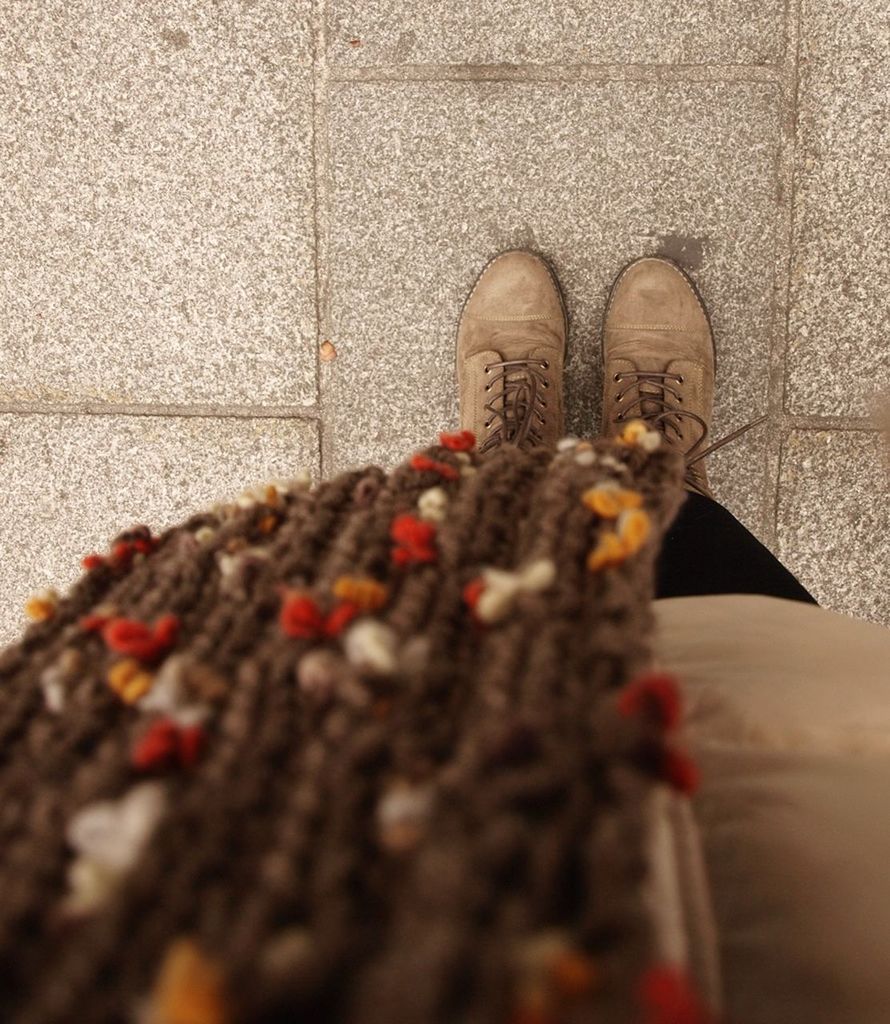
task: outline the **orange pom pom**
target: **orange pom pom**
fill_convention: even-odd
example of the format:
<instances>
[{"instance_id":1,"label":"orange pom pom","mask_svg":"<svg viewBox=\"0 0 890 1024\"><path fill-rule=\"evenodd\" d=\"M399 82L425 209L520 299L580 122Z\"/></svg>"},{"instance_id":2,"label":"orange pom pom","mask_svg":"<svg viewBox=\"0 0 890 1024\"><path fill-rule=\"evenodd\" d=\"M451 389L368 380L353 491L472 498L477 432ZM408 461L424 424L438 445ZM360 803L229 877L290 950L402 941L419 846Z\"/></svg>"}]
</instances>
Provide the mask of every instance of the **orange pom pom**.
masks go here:
<instances>
[{"instance_id":1,"label":"orange pom pom","mask_svg":"<svg viewBox=\"0 0 890 1024\"><path fill-rule=\"evenodd\" d=\"M356 605L363 611L375 611L382 607L386 602L388 594L387 588L381 583L369 577L361 577L342 575L335 580L331 592L339 599Z\"/></svg>"},{"instance_id":2,"label":"orange pom pom","mask_svg":"<svg viewBox=\"0 0 890 1024\"><path fill-rule=\"evenodd\" d=\"M215 961L210 960L191 939L179 938L167 951L151 998L150 1019L167 1024L230 1024L231 1016L227 1008L222 971Z\"/></svg>"},{"instance_id":3,"label":"orange pom pom","mask_svg":"<svg viewBox=\"0 0 890 1024\"><path fill-rule=\"evenodd\" d=\"M556 956L549 969L550 980L557 993L565 999L578 999L592 992L600 980L600 971L592 958L580 950L568 949Z\"/></svg>"},{"instance_id":4,"label":"orange pom pom","mask_svg":"<svg viewBox=\"0 0 890 1024\"><path fill-rule=\"evenodd\" d=\"M644 545L651 532L651 524L648 514L641 509L630 509L621 513L617 524L618 534L624 546L627 555L633 555Z\"/></svg>"},{"instance_id":5,"label":"orange pom pom","mask_svg":"<svg viewBox=\"0 0 890 1024\"><path fill-rule=\"evenodd\" d=\"M126 703L133 704L146 694L151 689L153 682L153 676L142 667L138 661L132 658L125 658L115 663L109 670L106 678L109 685Z\"/></svg>"},{"instance_id":6,"label":"orange pom pom","mask_svg":"<svg viewBox=\"0 0 890 1024\"><path fill-rule=\"evenodd\" d=\"M615 533L609 531L602 534L595 548L588 554L587 567L589 571L595 572L601 569L618 565L626 558L626 550L624 545Z\"/></svg>"}]
</instances>

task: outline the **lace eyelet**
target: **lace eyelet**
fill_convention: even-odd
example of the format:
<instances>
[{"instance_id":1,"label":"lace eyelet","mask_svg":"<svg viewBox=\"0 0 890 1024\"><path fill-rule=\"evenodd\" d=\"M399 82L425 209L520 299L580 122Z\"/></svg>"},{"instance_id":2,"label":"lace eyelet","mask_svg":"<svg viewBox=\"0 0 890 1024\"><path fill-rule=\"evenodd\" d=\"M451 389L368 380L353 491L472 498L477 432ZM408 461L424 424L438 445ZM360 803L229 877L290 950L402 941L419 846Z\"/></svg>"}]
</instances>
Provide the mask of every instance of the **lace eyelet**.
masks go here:
<instances>
[{"instance_id":1,"label":"lace eyelet","mask_svg":"<svg viewBox=\"0 0 890 1024\"><path fill-rule=\"evenodd\" d=\"M490 374L490 368L489 366L485 366L484 371L486 375L489 374Z\"/></svg>"},{"instance_id":2,"label":"lace eyelet","mask_svg":"<svg viewBox=\"0 0 890 1024\"><path fill-rule=\"evenodd\" d=\"M485 386L484 390L487 392L491 390L491 386L490 384Z\"/></svg>"},{"instance_id":3,"label":"lace eyelet","mask_svg":"<svg viewBox=\"0 0 890 1024\"><path fill-rule=\"evenodd\" d=\"M684 382L684 377L685 376L681 375L677 377L677 379L678 383L682 385Z\"/></svg>"},{"instance_id":4,"label":"lace eyelet","mask_svg":"<svg viewBox=\"0 0 890 1024\"><path fill-rule=\"evenodd\" d=\"M620 378L620 373L615 373L613 377L613 381L615 382L619 382Z\"/></svg>"},{"instance_id":5,"label":"lace eyelet","mask_svg":"<svg viewBox=\"0 0 890 1024\"><path fill-rule=\"evenodd\" d=\"M550 365L549 361L545 359L542 363L542 367L546 370L547 369L549 369Z\"/></svg>"},{"instance_id":6,"label":"lace eyelet","mask_svg":"<svg viewBox=\"0 0 890 1024\"><path fill-rule=\"evenodd\" d=\"M620 404L623 400L623 395L616 395L615 398L615 402Z\"/></svg>"}]
</instances>

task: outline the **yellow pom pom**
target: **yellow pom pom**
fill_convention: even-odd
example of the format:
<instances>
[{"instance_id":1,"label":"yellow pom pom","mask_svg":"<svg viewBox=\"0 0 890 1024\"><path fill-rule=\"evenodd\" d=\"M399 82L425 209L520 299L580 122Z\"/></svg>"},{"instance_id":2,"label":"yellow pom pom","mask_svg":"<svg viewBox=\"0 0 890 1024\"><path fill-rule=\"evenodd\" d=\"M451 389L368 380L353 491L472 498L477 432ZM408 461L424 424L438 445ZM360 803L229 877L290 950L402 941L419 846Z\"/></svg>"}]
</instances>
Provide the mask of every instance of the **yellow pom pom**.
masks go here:
<instances>
[{"instance_id":1,"label":"yellow pom pom","mask_svg":"<svg viewBox=\"0 0 890 1024\"><path fill-rule=\"evenodd\" d=\"M598 485L587 490L582 495L582 502L592 511L603 518L612 519L617 518L621 512L627 509L636 509L642 506L642 496L637 492L622 488L615 483Z\"/></svg>"},{"instance_id":2,"label":"yellow pom pom","mask_svg":"<svg viewBox=\"0 0 890 1024\"><path fill-rule=\"evenodd\" d=\"M179 938L169 947L160 969L152 996L151 1008L148 1018L150 1024L225 1024L231 1019L226 1006L223 975L218 965L204 954L192 939Z\"/></svg>"},{"instance_id":3,"label":"yellow pom pom","mask_svg":"<svg viewBox=\"0 0 890 1024\"><path fill-rule=\"evenodd\" d=\"M48 620L54 616L59 602L59 594L53 589L46 589L33 596L26 602L24 610L26 615L31 621L38 622Z\"/></svg>"},{"instance_id":4,"label":"yellow pom pom","mask_svg":"<svg viewBox=\"0 0 890 1024\"><path fill-rule=\"evenodd\" d=\"M656 431L649 430L644 420L637 419L629 421L618 440L629 445L635 445L641 447L648 452L652 452L660 446L662 436Z\"/></svg>"},{"instance_id":5,"label":"yellow pom pom","mask_svg":"<svg viewBox=\"0 0 890 1024\"><path fill-rule=\"evenodd\" d=\"M619 565L626 556L625 546L617 534L610 531L604 533L600 538L595 548L593 548L588 556L587 567L592 573L604 568Z\"/></svg>"},{"instance_id":6,"label":"yellow pom pom","mask_svg":"<svg viewBox=\"0 0 890 1024\"><path fill-rule=\"evenodd\" d=\"M260 519L257 525L258 529L261 534L267 535L273 532L278 527L280 520L275 514L269 514Z\"/></svg>"},{"instance_id":7,"label":"yellow pom pom","mask_svg":"<svg viewBox=\"0 0 890 1024\"><path fill-rule=\"evenodd\" d=\"M651 522L646 512L640 509L632 509L623 511L617 522L618 533L627 555L635 554L645 543L651 533Z\"/></svg>"},{"instance_id":8,"label":"yellow pom pom","mask_svg":"<svg viewBox=\"0 0 890 1024\"><path fill-rule=\"evenodd\" d=\"M382 607L387 600L388 592L384 585L369 577L357 577L344 575L337 578L334 583L332 589L334 596L340 600L356 604L362 611L373 611Z\"/></svg>"},{"instance_id":9,"label":"yellow pom pom","mask_svg":"<svg viewBox=\"0 0 890 1024\"><path fill-rule=\"evenodd\" d=\"M107 676L107 681L110 687L128 704L133 704L146 694L151 688L153 681L153 675L146 671L138 661L132 658L125 658L115 663L109 670Z\"/></svg>"}]
</instances>

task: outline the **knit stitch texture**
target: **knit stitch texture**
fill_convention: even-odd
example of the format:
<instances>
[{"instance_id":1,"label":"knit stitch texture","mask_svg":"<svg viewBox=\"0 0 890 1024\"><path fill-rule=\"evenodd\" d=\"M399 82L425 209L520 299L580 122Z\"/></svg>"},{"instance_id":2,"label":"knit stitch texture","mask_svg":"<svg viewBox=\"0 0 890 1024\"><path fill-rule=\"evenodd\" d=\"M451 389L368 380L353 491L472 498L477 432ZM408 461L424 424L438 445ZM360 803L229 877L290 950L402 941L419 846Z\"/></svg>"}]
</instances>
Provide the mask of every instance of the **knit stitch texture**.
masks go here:
<instances>
[{"instance_id":1,"label":"knit stitch texture","mask_svg":"<svg viewBox=\"0 0 890 1024\"><path fill-rule=\"evenodd\" d=\"M659 541L682 500L682 458L628 438L563 444L558 454L504 448L479 457L470 435L447 435L391 472L369 467L317 485L270 486L154 536L143 526L123 532L64 596L35 599L32 626L0 658L0 1018L25 1024L135 1021L156 1024L302 1021L356 1024L521 1024L662 1022L688 1024L709 1020L682 978L658 963L642 888L647 875L644 806L655 785L694 786L694 770L666 735L679 717L671 680L648 680L653 569Z\"/></svg>"}]
</instances>

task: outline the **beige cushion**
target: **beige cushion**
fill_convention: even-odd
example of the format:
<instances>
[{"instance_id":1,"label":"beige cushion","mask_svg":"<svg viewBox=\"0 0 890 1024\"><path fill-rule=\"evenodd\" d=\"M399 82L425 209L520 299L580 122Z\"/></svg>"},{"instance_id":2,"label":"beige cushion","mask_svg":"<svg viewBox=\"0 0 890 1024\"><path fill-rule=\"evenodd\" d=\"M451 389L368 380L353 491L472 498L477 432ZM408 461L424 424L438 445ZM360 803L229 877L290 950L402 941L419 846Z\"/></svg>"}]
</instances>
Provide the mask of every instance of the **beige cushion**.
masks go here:
<instances>
[{"instance_id":1,"label":"beige cushion","mask_svg":"<svg viewBox=\"0 0 890 1024\"><path fill-rule=\"evenodd\" d=\"M693 806L702 837L719 938L726 1009L730 1018L752 1024L869 1024L890 1021L890 973L887 969L890 925L890 630L810 606L757 596L733 595L656 601L658 663L683 679L689 711L684 738L698 759L704 776Z\"/></svg>"}]
</instances>

